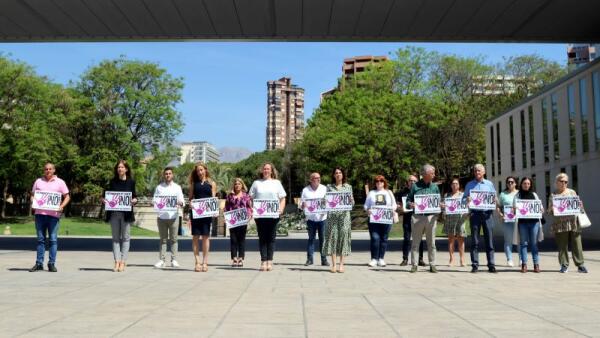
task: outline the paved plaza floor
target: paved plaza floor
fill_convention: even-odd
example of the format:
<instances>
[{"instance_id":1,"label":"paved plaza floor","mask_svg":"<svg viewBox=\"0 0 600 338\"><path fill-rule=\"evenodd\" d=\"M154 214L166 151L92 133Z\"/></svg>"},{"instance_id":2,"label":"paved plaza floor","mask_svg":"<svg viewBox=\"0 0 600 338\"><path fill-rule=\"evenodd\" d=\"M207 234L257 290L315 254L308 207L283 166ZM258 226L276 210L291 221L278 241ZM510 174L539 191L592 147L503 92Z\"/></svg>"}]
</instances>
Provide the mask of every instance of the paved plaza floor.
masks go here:
<instances>
[{"instance_id":1,"label":"paved plaza floor","mask_svg":"<svg viewBox=\"0 0 600 338\"><path fill-rule=\"evenodd\" d=\"M415 274L410 274L407 267L399 267L401 259L399 252L390 252L386 257L388 267L375 269L367 268L368 252L355 252L349 258L345 273L330 273L325 266L304 266L305 254L301 252L276 252L274 272L258 272L259 253L248 252L245 268L230 268L228 252L211 252L209 272L193 273L193 258L190 252L181 252L181 269L153 269L158 254L149 252L131 252L127 270L121 274L112 272L112 253L96 251L59 251L56 273L26 271L34 262L34 251L0 251L0 336L32 336L37 337L70 336L167 337L171 336L226 337L485 337L493 336L554 337L600 336L600 251L585 251L588 274L577 273L574 265L567 274L559 274L556 252L541 252L542 273L521 274L518 269L499 266L497 274L488 273L486 269L472 275L467 268L440 265L447 262L447 252L438 252L439 273L433 274L422 268ZM496 253L497 262L504 262L503 255Z\"/></svg>"}]
</instances>

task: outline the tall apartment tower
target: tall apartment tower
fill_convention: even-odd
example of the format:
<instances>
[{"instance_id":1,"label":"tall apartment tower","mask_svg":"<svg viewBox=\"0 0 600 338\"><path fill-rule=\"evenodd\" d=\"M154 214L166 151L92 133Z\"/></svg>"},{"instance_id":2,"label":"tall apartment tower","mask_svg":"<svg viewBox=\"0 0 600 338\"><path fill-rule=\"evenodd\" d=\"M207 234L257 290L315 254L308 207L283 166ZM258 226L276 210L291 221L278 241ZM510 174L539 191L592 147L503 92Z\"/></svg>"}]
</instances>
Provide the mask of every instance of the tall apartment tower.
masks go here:
<instances>
[{"instance_id":1,"label":"tall apartment tower","mask_svg":"<svg viewBox=\"0 0 600 338\"><path fill-rule=\"evenodd\" d=\"M268 81L267 86L268 90L267 105L266 150L283 149L286 145L302 138L304 130L304 89L291 84L291 78L284 77L274 81Z\"/></svg>"}]
</instances>

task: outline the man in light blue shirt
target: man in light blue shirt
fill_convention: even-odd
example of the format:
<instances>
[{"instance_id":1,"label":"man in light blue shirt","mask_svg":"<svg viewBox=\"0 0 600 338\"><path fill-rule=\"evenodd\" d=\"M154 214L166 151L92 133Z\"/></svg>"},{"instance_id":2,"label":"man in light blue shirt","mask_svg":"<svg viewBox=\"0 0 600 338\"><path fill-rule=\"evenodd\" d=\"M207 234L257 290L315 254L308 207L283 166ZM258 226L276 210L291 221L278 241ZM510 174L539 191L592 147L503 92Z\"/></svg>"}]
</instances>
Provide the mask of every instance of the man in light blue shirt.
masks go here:
<instances>
[{"instance_id":1,"label":"man in light blue shirt","mask_svg":"<svg viewBox=\"0 0 600 338\"><path fill-rule=\"evenodd\" d=\"M487 264L490 273L496 273L494 258L493 233L493 229L495 222L493 216L493 210L480 210L470 209L471 244L471 254L472 268L471 272L476 273L479 267L479 251L480 229L483 229L484 243L486 252ZM480 191L486 191L493 192L496 196L496 190L492 182L484 178L485 172L485 167L481 164L474 165L474 179L465 185L464 197L469 203L471 200L470 194L471 190Z\"/></svg>"}]
</instances>

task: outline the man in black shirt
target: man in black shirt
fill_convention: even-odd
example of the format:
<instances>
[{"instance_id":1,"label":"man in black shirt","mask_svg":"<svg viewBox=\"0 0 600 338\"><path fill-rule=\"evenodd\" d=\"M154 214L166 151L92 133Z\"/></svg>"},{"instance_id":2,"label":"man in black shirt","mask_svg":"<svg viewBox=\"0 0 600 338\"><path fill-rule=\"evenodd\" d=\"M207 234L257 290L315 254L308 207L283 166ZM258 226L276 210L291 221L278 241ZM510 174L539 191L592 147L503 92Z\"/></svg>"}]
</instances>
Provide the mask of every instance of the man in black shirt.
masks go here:
<instances>
[{"instance_id":1,"label":"man in black shirt","mask_svg":"<svg viewBox=\"0 0 600 338\"><path fill-rule=\"evenodd\" d=\"M414 175L409 175L405 188L396 194L397 204L401 207L400 211L403 215L403 243L402 247L403 253L403 262L399 265L404 266L408 265L408 257L411 246L411 231L412 233L411 219L414 211L405 211L405 204L404 202L412 187L412 185L418 181L417 177ZM419 260L418 265L421 266L426 266L426 265L423 259L424 242L422 238L419 247Z\"/></svg>"}]
</instances>

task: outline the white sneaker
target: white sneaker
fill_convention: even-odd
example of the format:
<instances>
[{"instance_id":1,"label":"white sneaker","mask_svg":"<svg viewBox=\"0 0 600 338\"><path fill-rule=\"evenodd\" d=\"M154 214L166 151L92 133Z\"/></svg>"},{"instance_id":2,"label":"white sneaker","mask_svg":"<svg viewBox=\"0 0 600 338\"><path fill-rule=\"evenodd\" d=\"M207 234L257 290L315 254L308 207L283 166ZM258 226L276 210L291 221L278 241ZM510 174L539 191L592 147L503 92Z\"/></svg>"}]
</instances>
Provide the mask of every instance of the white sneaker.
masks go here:
<instances>
[{"instance_id":1,"label":"white sneaker","mask_svg":"<svg viewBox=\"0 0 600 338\"><path fill-rule=\"evenodd\" d=\"M378 263L376 259L372 259L368 265L370 267L375 267L377 264Z\"/></svg>"},{"instance_id":2,"label":"white sneaker","mask_svg":"<svg viewBox=\"0 0 600 338\"><path fill-rule=\"evenodd\" d=\"M163 260L161 260L157 262L154 266L156 268L162 268L166 265L165 264Z\"/></svg>"},{"instance_id":3,"label":"white sneaker","mask_svg":"<svg viewBox=\"0 0 600 338\"><path fill-rule=\"evenodd\" d=\"M171 266L174 268L179 268L180 266L180 265L177 261L173 259L171 262Z\"/></svg>"},{"instance_id":4,"label":"white sneaker","mask_svg":"<svg viewBox=\"0 0 600 338\"><path fill-rule=\"evenodd\" d=\"M507 262L507 266L512 267L514 267L514 264L512 260L508 260Z\"/></svg>"},{"instance_id":5,"label":"white sneaker","mask_svg":"<svg viewBox=\"0 0 600 338\"><path fill-rule=\"evenodd\" d=\"M383 259L379 259L377 263L378 266L385 267L386 265L385 261Z\"/></svg>"}]
</instances>

